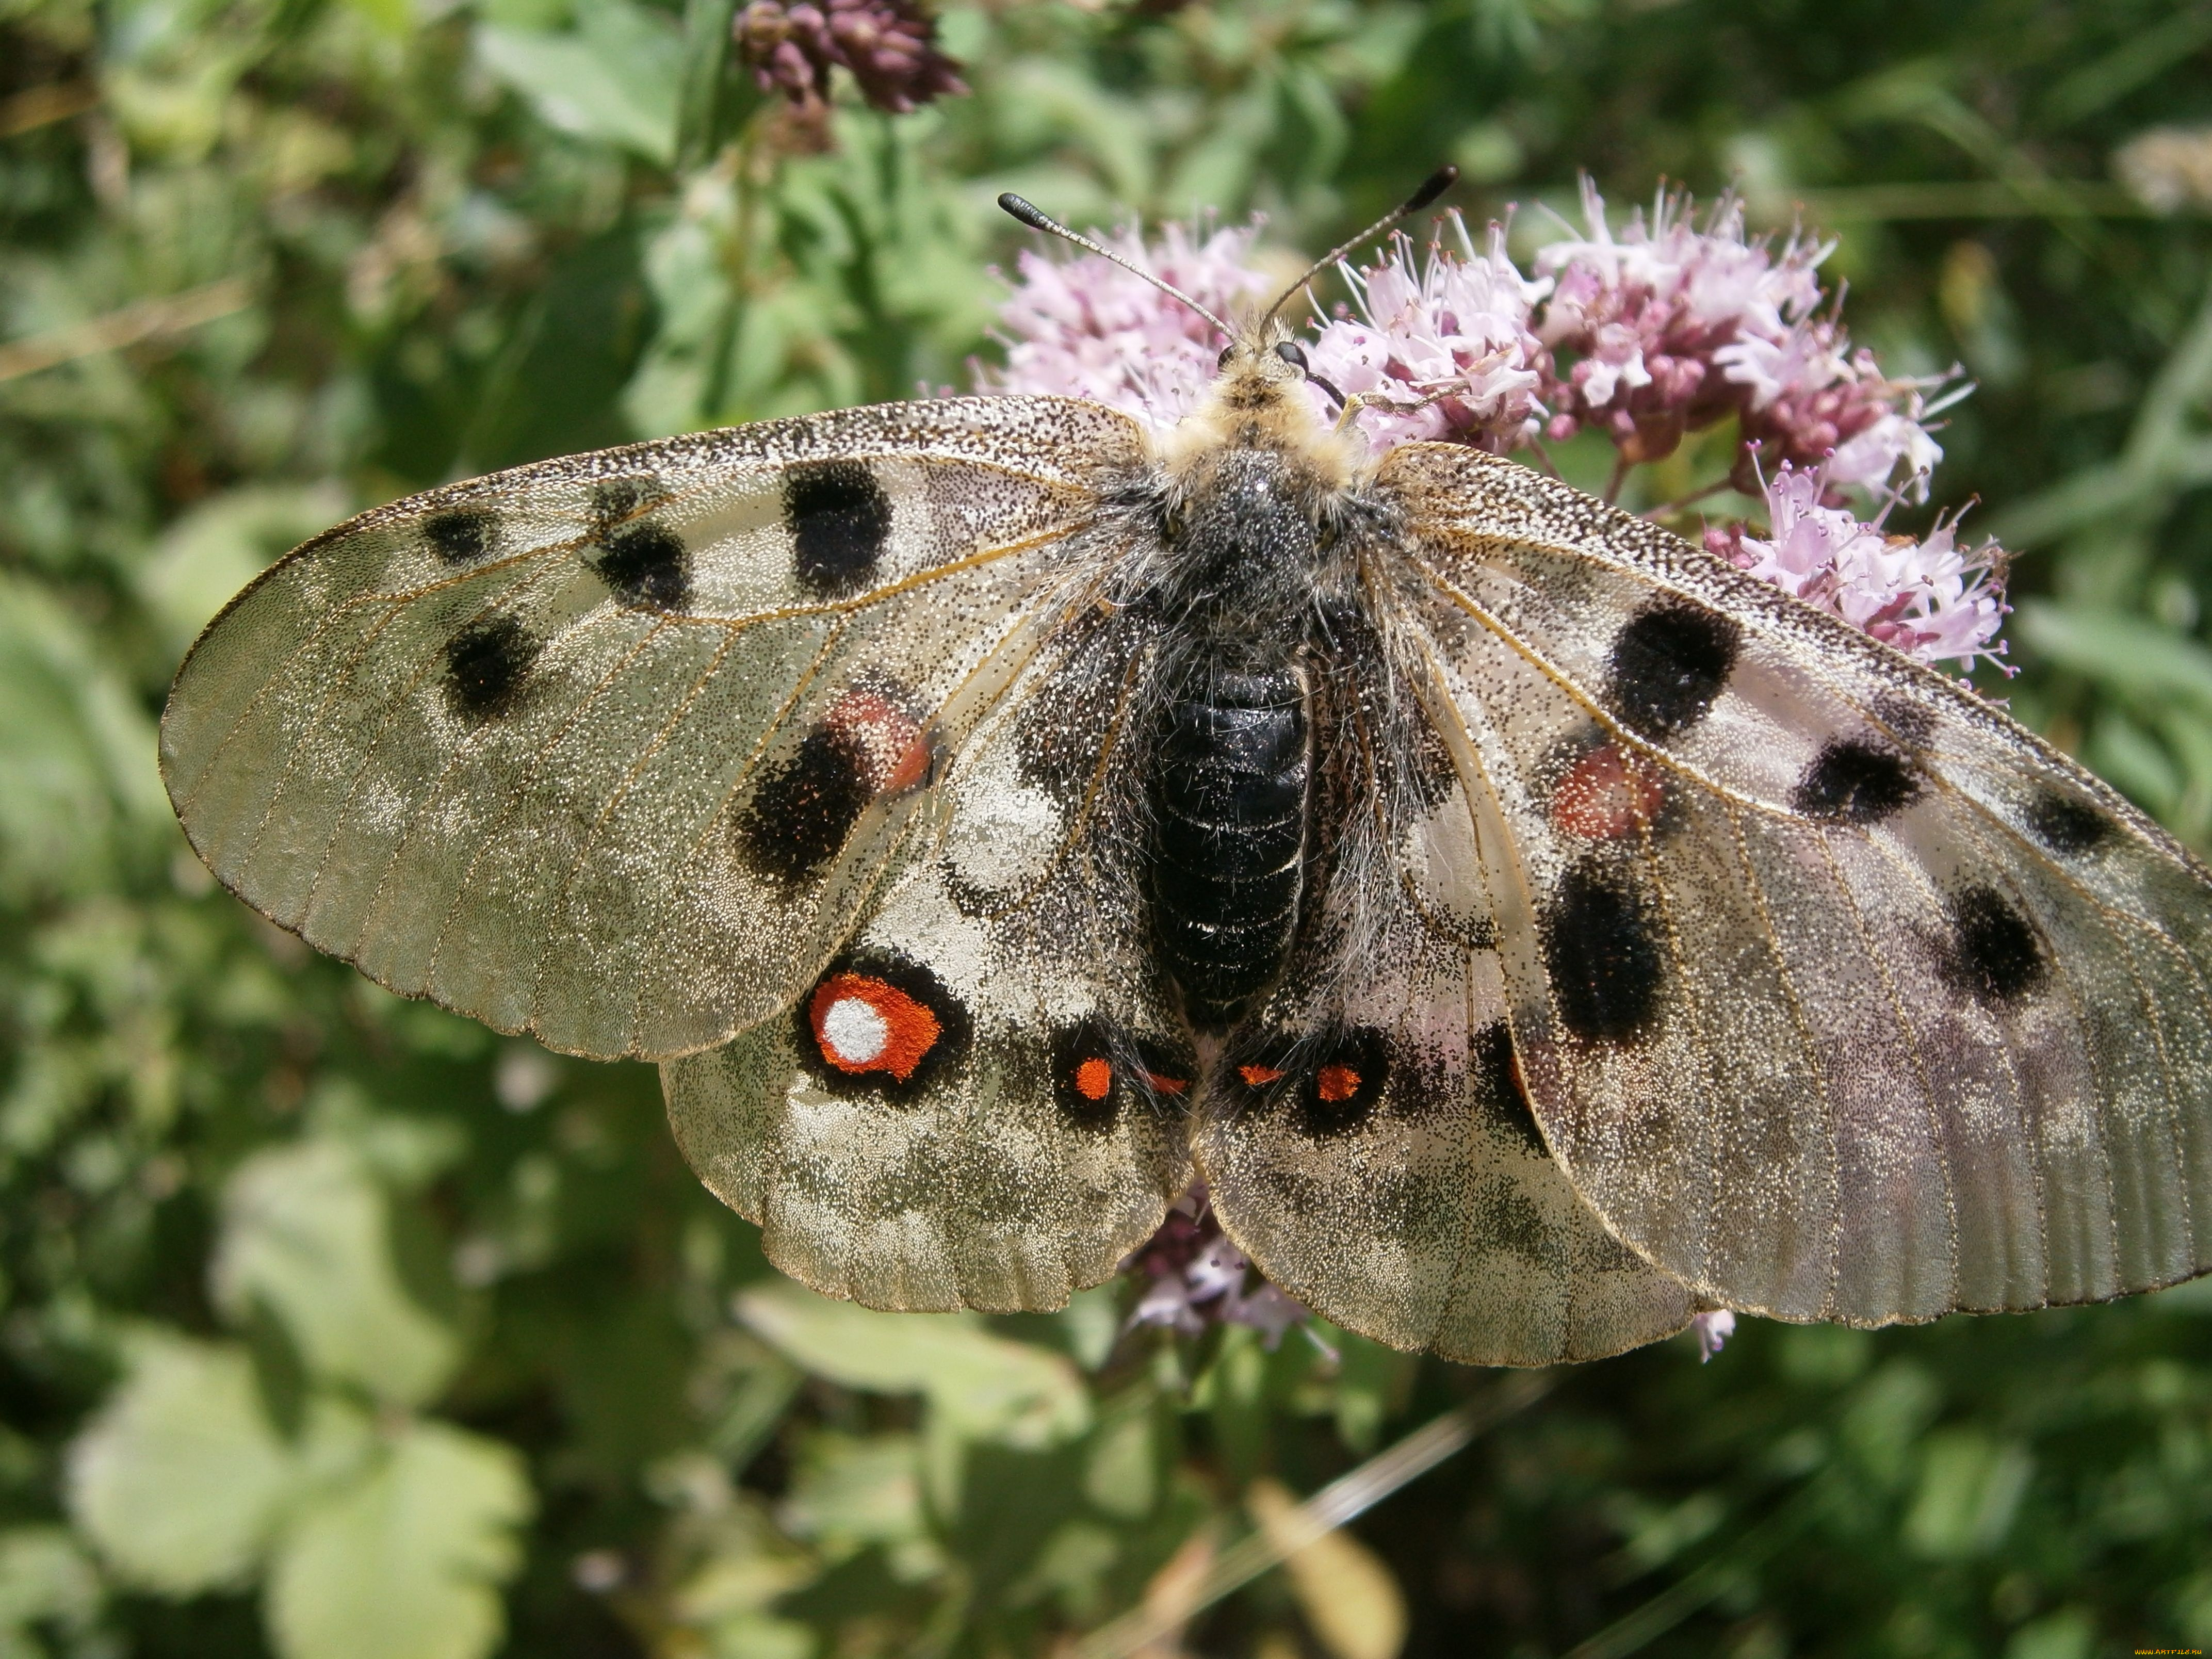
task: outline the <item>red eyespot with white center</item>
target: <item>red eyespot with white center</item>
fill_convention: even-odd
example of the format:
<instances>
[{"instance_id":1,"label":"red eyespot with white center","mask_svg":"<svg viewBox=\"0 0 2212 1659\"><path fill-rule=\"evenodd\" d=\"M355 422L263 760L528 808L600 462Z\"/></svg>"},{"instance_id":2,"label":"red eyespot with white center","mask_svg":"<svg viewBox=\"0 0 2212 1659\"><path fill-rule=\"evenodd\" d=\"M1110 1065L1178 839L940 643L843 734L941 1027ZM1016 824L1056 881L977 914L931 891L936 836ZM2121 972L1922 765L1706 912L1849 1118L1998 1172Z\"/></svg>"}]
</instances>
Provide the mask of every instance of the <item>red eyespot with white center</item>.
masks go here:
<instances>
[{"instance_id":1,"label":"red eyespot with white center","mask_svg":"<svg viewBox=\"0 0 2212 1659\"><path fill-rule=\"evenodd\" d=\"M944 1036L944 1024L927 1005L884 978L848 970L830 975L816 989L807 1008L811 1030L823 1061L847 1074L884 1073L902 1084L908 1081Z\"/></svg>"},{"instance_id":2,"label":"red eyespot with white center","mask_svg":"<svg viewBox=\"0 0 2212 1659\"><path fill-rule=\"evenodd\" d=\"M1627 836L1650 826L1664 804L1664 780L1655 763L1609 742L1592 749L1574 763L1553 792L1548 811L1554 828L1587 840L1607 840Z\"/></svg>"}]
</instances>

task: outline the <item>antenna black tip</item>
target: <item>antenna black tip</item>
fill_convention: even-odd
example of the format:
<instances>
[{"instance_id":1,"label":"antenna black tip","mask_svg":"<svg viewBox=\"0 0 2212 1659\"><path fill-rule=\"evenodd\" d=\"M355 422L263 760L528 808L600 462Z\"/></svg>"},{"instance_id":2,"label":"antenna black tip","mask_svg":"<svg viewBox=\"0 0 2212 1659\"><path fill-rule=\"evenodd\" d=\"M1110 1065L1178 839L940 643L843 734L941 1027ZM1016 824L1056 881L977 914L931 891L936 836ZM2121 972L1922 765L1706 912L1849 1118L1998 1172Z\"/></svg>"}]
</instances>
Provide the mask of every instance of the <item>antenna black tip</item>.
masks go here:
<instances>
[{"instance_id":1,"label":"antenna black tip","mask_svg":"<svg viewBox=\"0 0 2212 1659\"><path fill-rule=\"evenodd\" d=\"M1401 216L1410 216L1430 205L1456 182L1459 173L1456 166L1445 165L1432 173L1405 203L1399 211Z\"/></svg>"},{"instance_id":2,"label":"antenna black tip","mask_svg":"<svg viewBox=\"0 0 2212 1659\"><path fill-rule=\"evenodd\" d=\"M1031 229L1050 234L1057 231L1058 226L1037 208L1019 195L1010 191L1000 194L998 198L998 205L1011 216Z\"/></svg>"}]
</instances>

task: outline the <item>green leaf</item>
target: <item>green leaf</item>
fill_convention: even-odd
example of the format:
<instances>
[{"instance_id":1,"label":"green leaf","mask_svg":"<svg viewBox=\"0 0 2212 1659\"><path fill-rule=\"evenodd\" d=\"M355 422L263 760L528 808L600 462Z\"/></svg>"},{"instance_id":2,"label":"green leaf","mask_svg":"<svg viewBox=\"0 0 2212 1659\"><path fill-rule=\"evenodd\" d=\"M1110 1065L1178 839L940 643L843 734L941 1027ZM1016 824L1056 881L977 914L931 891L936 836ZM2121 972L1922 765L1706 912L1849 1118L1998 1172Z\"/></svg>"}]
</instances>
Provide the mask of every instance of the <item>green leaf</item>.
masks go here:
<instances>
[{"instance_id":1,"label":"green leaf","mask_svg":"<svg viewBox=\"0 0 2212 1659\"><path fill-rule=\"evenodd\" d=\"M2154 702L2168 697L2185 697L2202 708L2212 709L2212 651L2195 640L2171 631L2146 618L2123 612L2063 605L2045 601L2027 601L2020 605L2014 626L2015 635L2057 664L2121 693Z\"/></svg>"},{"instance_id":2,"label":"green leaf","mask_svg":"<svg viewBox=\"0 0 2212 1659\"><path fill-rule=\"evenodd\" d=\"M491 73L527 98L546 124L574 136L619 145L665 167L674 159L682 49L677 35L659 16L618 0L597 0L580 9L575 33L553 34L484 24L475 32L477 55Z\"/></svg>"},{"instance_id":3,"label":"green leaf","mask_svg":"<svg viewBox=\"0 0 2212 1659\"><path fill-rule=\"evenodd\" d=\"M155 769L154 730L135 699L112 672L110 653L96 647L77 620L39 588L12 575L0 575L0 894L82 890L110 884L118 862L134 844L156 845L168 818L166 795Z\"/></svg>"},{"instance_id":4,"label":"green leaf","mask_svg":"<svg viewBox=\"0 0 2212 1659\"><path fill-rule=\"evenodd\" d=\"M684 61L678 129L678 161L687 170L705 165L761 99L750 75L734 61L732 30L740 0L687 0L684 13Z\"/></svg>"},{"instance_id":5,"label":"green leaf","mask_svg":"<svg viewBox=\"0 0 2212 1659\"><path fill-rule=\"evenodd\" d=\"M68 1503L77 1527L126 1581L175 1595L242 1583L252 1574L299 1479L299 1464L264 1418L249 1355L240 1345L205 1343L162 1333L148 1333L130 1340L127 1378L70 1451Z\"/></svg>"},{"instance_id":6,"label":"green leaf","mask_svg":"<svg viewBox=\"0 0 2212 1659\"><path fill-rule=\"evenodd\" d=\"M82 1632L96 1621L103 1595L97 1571L65 1527L33 1524L0 1531L0 1652L9 1652L8 1638L24 1636L33 1624L46 1624ZM43 1652L43 1648L26 1648L24 1652Z\"/></svg>"},{"instance_id":7,"label":"green leaf","mask_svg":"<svg viewBox=\"0 0 2212 1659\"><path fill-rule=\"evenodd\" d=\"M1978 1429L1961 1427L1930 1434L1923 1450L1921 1482L1904 1527L1905 1540L1917 1553L1938 1559L1960 1559L1994 1552L2007 1535L2033 1470L2033 1456L2017 1443L1999 1443Z\"/></svg>"},{"instance_id":8,"label":"green leaf","mask_svg":"<svg viewBox=\"0 0 2212 1659\"><path fill-rule=\"evenodd\" d=\"M824 1431L809 1437L801 1449L797 1475L777 1516L785 1530L795 1537L817 1542L833 1561L871 1545L900 1546L922 1540L926 1528L921 1484L920 1446L913 1436L895 1433L859 1437Z\"/></svg>"},{"instance_id":9,"label":"green leaf","mask_svg":"<svg viewBox=\"0 0 2212 1659\"><path fill-rule=\"evenodd\" d=\"M265 1150L241 1164L225 1190L223 1231L210 1271L217 1306L241 1322L258 1302L281 1318L312 1374L357 1385L382 1401L417 1405L438 1393L460 1358L455 1333L425 1312L406 1294L393 1261L387 1198L356 1149L332 1139L318 1139Z\"/></svg>"},{"instance_id":10,"label":"green leaf","mask_svg":"<svg viewBox=\"0 0 2212 1659\"><path fill-rule=\"evenodd\" d=\"M273 1554L265 1609L275 1646L284 1659L477 1659L498 1645L504 1625L499 1586L520 1565L515 1531L534 1511L532 1494L520 1456L504 1444L441 1424L413 1421L396 1431L363 1476L301 1504Z\"/></svg>"},{"instance_id":11,"label":"green leaf","mask_svg":"<svg viewBox=\"0 0 2212 1659\"><path fill-rule=\"evenodd\" d=\"M848 1387L878 1393L922 1393L944 1425L967 1439L994 1439L1024 1447L1042 1447L1081 1434L1090 1424L1090 1403L1078 1371L1064 1356L997 1337L973 1314L885 1314L820 1297L794 1284L776 1284L748 1290L736 1300L739 1316L757 1334L808 1370Z\"/></svg>"}]
</instances>

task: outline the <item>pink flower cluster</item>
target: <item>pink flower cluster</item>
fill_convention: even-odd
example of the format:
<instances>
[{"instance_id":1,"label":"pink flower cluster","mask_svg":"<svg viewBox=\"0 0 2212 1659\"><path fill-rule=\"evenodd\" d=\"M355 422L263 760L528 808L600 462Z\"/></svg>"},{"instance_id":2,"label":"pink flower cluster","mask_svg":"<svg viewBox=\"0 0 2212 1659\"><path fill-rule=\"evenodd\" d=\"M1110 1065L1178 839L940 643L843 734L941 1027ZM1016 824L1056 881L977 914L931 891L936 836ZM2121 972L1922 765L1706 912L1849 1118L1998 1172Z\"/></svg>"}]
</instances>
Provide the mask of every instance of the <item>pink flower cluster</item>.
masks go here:
<instances>
[{"instance_id":1,"label":"pink flower cluster","mask_svg":"<svg viewBox=\"0 0 2212 1659\"><path fill-rule=\"evenodd\" d=\"M1207 1202L1203 1183L1197 1183L1175 1203L1157 1233L1124 1264L1124 1271L1149 1280L1127 1322L1129 1329L1150 1324L1194 1336L1213 1323L1242 1323L1261 1330L1271 1349L1287 1329L1310 1316L1303 1305L1258 1275L1247 1257L1224 1236Z\"/></svg>"},{"instance_id":2,"label":"pink flower cluster","mask_svg":"<svg viewBox=\"0 0 2212 1659\"><path fill-rule=\"evenodd\" d=\"M1802 470L1785 461L1762 487L1770 526L1763 538L1742 523L1707 528L1704 538L1709 550L1811 605L1838 616L1879 640L1924 663L1987 661L2009 673L1996 635L2008 611L2002 592L2002 553L1991 541L1968 553L1958 543L1959 513L1942 518L1924 538L1885 533L1883 524L1897 497L1890 497L1871 521L1861 521L1844 507L1829 504L1835 494L1827 465Z\"/></svg>"},{"instance_id":3,"label":"pink flower cluster","mask_svg":"<svg viewBox=\"0 0 2212 1659\"><path fill-rule=\"evenodd\" d=\"M1417 268L1410 239L1396 235L1382 264L1364 270L1344 270L1357 298L1357 314L1347 313L1320 325L1307 352L1314 371L1348 396L1363 399L1359 426L1377 450L1418 439L1455 441L1499 452L1528 441L1539 429L1545 350L1531 327L1532 311L1551 285L1525 278L1504 253L1503 227L1492 225L1484 250L1477 252L1458 216L1449 220L1461 248L1456 254L1436 244Z\"/></svg>"},{"instance_id":4,"label":"pink flower cluster","mask_svg":"<svg viewBox=\"0 0 2212 1659\"><path fill-rule=\"evenodd\" d=\"M1631 463L1660 459L1674 452L1686 431L1715 423L1746 404L1747 386L1738 365L1754 342L1779 346L1808 319L1821 296L1815 270L1831 249L1793 236L1777 256L1764 241L1746 239L1741 204L1723 196L1697 229L1686 197L1661 193L1647 222L1639 210L1616 237L1593 184L1583 182L1583 234L1550 243L1536 254L1535 270L1555 283L1539 332L1548 349L1573 357L1572 366L1551 376L1549 437L1564 440L1587 425L1605 430Z\"/></svg>"},{"instance_id":5,"label":"pink flower cluster","mask_svg":"<svg viewBox=\"0 0 2212 1659\"><path fill-rule=\"evenodd\" d=\"M1950 377L1894 377L1850 341L1816 277L1832 246L1796 234L1778 246L1747 235L1741 204L1725 196L1698 222L1684 196L1663 194L1616 232L1586 180L1581 228L1538 248L1531 277L1510 258L1499 226L1478 246L1455 213L1422 255L1406 235L1393 236L1374 265L1342 268L1354 299L1312 325L1306 351L1315 376L1352 399L1355 427L1378 453L1408 441L1449 441L1502 453L1597 429L1609 436L1624 467L1670 455L1688 432L1733 418L1738 441L1725 484L1765 502L1769 532L1734 522L1706 533L1715 550L1923 661L1996 662L2003 555L1992 545L1962 552L1954 514L1918 541L1883 528L1899 501L1922 501L1942 452L1930 422L1966 390ZM1006 367L975 371L984 389L1091 397L1164 428L1191 412L1213 378L1222 339L1206 319L1106 259L1025 252L1001 313ZM1223 316L1249 309L1269 284L1250 264L1256 226L1194 233L1170 224L1152 246L1130 229L1111 245ZM1336 404L1316 384L1316 409L1333 416Z\"/></svg>"},{"instance_id":6,"label":"pink flower cluster","mask_svg":"<svg viewBox=\"0 0 2212 1659\"><path fill-rule=\"evenodd\" d=\"M892 113L907 113L941 95L963 94L968 89L958 76L959 64L936 49L935 20L912 0L818 0L818 3L782 3L782 0L755 0L738 12L732 24L734 41L763 92L781 92L802 115L817 118L826 107L832 68L842 67L851 73L870 106Z\"/></svg>"},{"instance_id":7,"label":"pink flower cluster","mask_svg":"<svg viewBox=\"0 0 2212 1659\"><path fill-rule=\"evenodd\" d=\"M1007 364L1003 373L976 364L976 380L986 390L1056 392L1103 402L1159 428L1174 425L1196 407L1213 379L1224 339L1208 321L1133 274L1092 253L1062 261L1025 249L1018 260L1018 279L1000 311ZM1250 264L1257 227L1219 228L1203 234L1171 223L1151 246L1135 231L1099 240L1224 317L1259 295L1268 282Z\"/></svg>"}]
</instances>

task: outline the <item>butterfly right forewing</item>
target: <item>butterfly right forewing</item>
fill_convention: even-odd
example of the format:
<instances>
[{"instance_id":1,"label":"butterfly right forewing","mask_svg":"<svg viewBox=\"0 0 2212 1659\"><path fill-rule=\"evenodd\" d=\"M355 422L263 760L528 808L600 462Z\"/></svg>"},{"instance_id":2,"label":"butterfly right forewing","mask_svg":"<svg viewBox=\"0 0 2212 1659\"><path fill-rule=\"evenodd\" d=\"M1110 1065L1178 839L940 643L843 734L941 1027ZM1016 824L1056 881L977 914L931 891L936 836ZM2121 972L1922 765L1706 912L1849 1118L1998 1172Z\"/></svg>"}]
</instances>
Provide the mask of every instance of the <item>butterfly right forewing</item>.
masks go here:
<instances>
[{"instance_id":1,"label":"butterfly right forewing","mask_svg":"<svg viewBox=\"0 0 2212 1659\"><path fill-rule=\"evenodd\" d=\"M1535 1115L1570 1177L1623 1239L1710 1297L1741 1309L1862 1324L2098 1298L2178 1281L2212 1266L2211 890L2202 867L2133 808L1969 693L1673 537L1522 468L1431 446L1407 446L1381 470L1413 523L1437 721L1463 757Z\"/></svg>"}]
</instances>

